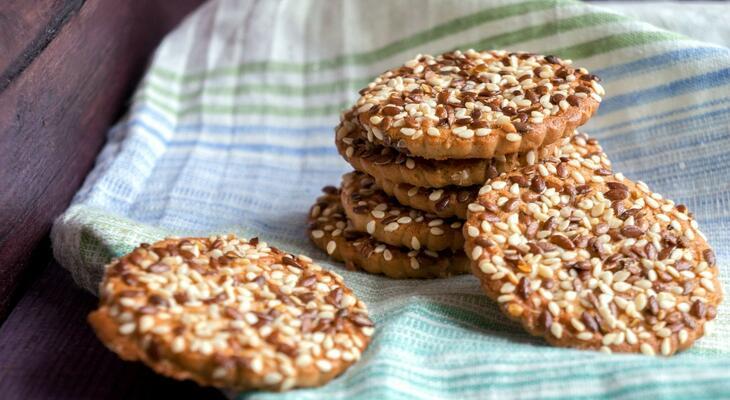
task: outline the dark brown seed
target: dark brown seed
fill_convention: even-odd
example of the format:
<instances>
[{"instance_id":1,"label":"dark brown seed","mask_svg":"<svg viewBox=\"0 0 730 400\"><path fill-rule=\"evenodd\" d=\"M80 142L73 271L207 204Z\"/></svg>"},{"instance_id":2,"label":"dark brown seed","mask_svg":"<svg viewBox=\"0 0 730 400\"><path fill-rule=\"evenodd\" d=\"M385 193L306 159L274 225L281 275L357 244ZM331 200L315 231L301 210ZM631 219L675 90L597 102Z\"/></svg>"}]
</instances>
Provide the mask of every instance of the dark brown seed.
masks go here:
<instances>
[{"instance_id":1,"label":"dark brown seed","mask_svg":"<svg viewBox=\"0 0 730 400\"><path fill-rule=\"evenodd\" d=\"M612 208L614 211L614 215L618 216L619 217L624 214L625 210L625 207L621 201L614 201L612 204Z\"/></svg>"},{"instance_id":2,"label":"dark brown seed","mask_svg":"<svg viewBox=\"0 0 730 400\"><path fill-rule=\"evenodd\" d=\"M558 247L546 241L541 241L536 244L545 252L547 252L555 250Z\"/></svg>"},{"instance_id":3,"label":"dark brown seed","mask_svg":"<svg viewBox=\"0 0 730 400\"><path fill-rule=\"evenodd\" d=\"M569 95L566 100L570 105L575 107L579 106L580 100L577 96L573 95Z\"/></svg>"},{"instance_id":4,"label":"dark brown seed","mask_svg":"<svg viewBox=\"0 0 730 400\"><path fill-rule=\"evenodd\" d=\"M517 132L527 132L529 129L529 125L525 123L521 122L513 122L513 126L514 126Z\"/></svg>"},{"instance_id":5,"label":"dark brown seed","mask_svg":"<svg viewBox=\"0 0 730 400\"><path fill-rule=\"evenodd\" d=\"M656 260L657 256L657 254L656 247L651 243L647 243L647 244L644 248L644 252L646 256L647 259L652 260Z\"/></svg>"},{"instance_id":6,"label":"dark brown seed","mask_svg":"<svg viewBox=\"0 0 730 400\"><path fill-rule=\"evenodd\" d=\"M551 313L547 310L543 310L543 311L540 315L539 319L540 323L546 330L550 328L551 327L553 323L553 319Z\"/></svg>"},{"instance_id":7,"label":"dark brown seed","mask_svg":"<svg viewBox=\"0 0 730 400\"><path fill-rule=\"evenodd\" d=\"M471 117L467 117L465 118L461 118L456 120L455 123L458 126L464 126L468 125L472 123L472 119Z\"/></svg>"},{"instance_id":8,"label":"dark brown seed","mask_svg":"<svg viewBox=\"0 0 730 400\"><path fill-rule=\"evenodd\" d=\"M315 275L311 275L299 281L298 287L299 286L304 287L308 287L312 286L316 283L317 279Z\"/></svg>"},{"instance_id":9,"label":"dark brown seed","mask_svg":"<svg viewBox=\"0 0 730 400\"><path fill-rule=\"evenodd\" d=\"M553 234L555 235L550 236L550 242L559 246L564 249L569 250L574 250L575 246L573 242L567 237L561 234Z\"/></svg>"},{"instance_id":10,"label":"dark brown seed","mask_svg":"<svg viewBox=\"0 0 730 400\"><path fill-rule=\"evenodd\" d=\"M340 193L339 192L339 191L336 187L332 186L326 186L322 188L322 190L324 193L332 195ZM255 238L250 240L254 241L252 240L256 239L256 244L258 244L258 238ZM250 243L253 245L256 245L252 243Z\"/></svg>"},{"instance_id":11,"label":"dark brown seed","mask_svg":"<svg viewBox=\"0 0 730 400\"><path fill-rule=\"evenodd\" d=\"M232 307L225 307L224 310L224 315L232 319L237 320L243 320L244 318L243 314L236 309Z\"/></svg>"},{"instance_id":12,"label":"dark brown seed","mask_svg":"<svg viewBox=\"0 0 730 400\"><path fill-rule=\"evenodd\" d=\"M472 129L475 130L488 127L489 123L487 121L483 120L477 120L473 122L468 126Z\"/></svg>"},{"instance_id":13,"label":"dark brown seed","mask_svg":"<svg viewBox=\"0 0 730 400\"><path fill-rule=\"evenodd\" d=\"M363 205L364 206L357 206L353 208L353 212L357 214L368 214L368 207Z\"/></svg>"},{"instance_id":14,"label":"dark brown seed","mask_svg":"<svg viewBox=\"0 0 730 400\"><path fill-rule=\"evenodd\" d=\"M554 94L550 99L551 103L558 105L560 102L561 101L565 99L565 96L561 94Z\"/></svg>"},{"instance_id":15,"label":"dark brown seed","mask_svg":"<svg viewBox=\"0 0 730 400\"><path fill-rule=\"evenodd\" d=\"M500 222L501 220L496 214L489 212L485 212L480 214L480 218L489 222L492 223Z\"/></svg>"},{"instance_id":16,"label":"dark brown seed","mask_svg":"<svg viewBox=\"0 0 730 400\"><path fill-rule=\"evenodd\" d=\"M684 324L691 329L695 329L697 325L695 320L688 313L684 312L682 314Z\"/></svg>"},{"instance_id":17,"label":"dark brown seed","mask_svg":"<svg viewBox=\"0 0 730 400\"><path fill-rule=\"evenodd\" d=\"M629 192L625 190L616 189L612 189L604 193L604 196L608 199L614 201L623 200L629 197Z\"/></svg>"},{"instance_id":18,"label":"dark brown seed","mask_svg":"<svg viewBox=\"0 0 730 400\"><path fill-rule=\"evenodd\" d=\"M419 127L419 123L418 122L414 117L410 116L409 116L405 118L404 117L404 122L407 127L413 128L417 128Z\"/></svg>"},{"instance_id":19,"label":"dark brown seed","mask_svg":"<svg viewBox=\"0 0 730 400\"><path fill-rule=\"evenodd\" d=\"M568 172L567 168L565 164L561 162L561 163L558 164L556 168L557 175L561 178L565 178L568 176Z\"/></svg>"},{"instance_id":20,"label":"dark brown seed","mask_svg":"<svg viewBox=\"0 0 730 400\"><path fill-rule=\"evenodd\" d=\"M508 116L512 116L516 115L516 112L514 108L508 106L501 109L503 114Z\"/></svg>"},{"instance_id":21,"label":"dark brown seed","mask_svg":"<svg viewBox=\"0 0 730 400\"><path fill-rule=\"evenodd\" d=\"M349 317L350 320L357 325L361 326L370 327L374 326L374 323L365 315L358 313L350 316Z\"/></svg>"},{"instance_id":22,"label":"dark brown seed","mask_svg":"<svg viewBox=\"0 0 730 400\"><path fill-rule=\"evenodd\" d=\"M539 228L539 224L538 221L532 221L531 223L527 225L526 232L526 237L529 238L534 238Z\"/></svg>"},{"instance_id":23,"label":"dark brown seed","mask_svg":"<svg viewBox=\"0 0 730 400\"><path fill-rule=\"evenodd\" d=\"M535 192L538 193L542 193L546 188L545 182L543 178L541 176L537 175L531 181L530 189Z\"/></svg>"},{"instance_id":24,"label":"dark brown seed","mask_svg":"<svg viewBox=\"0 0 730 400\"><path fill-rule=\"evenodd\" d=\"M590 330L594 332L598 332L599 330L599 326L595 319L591 314L586 311L584 311L581 315L581 319L585 326Z\"/></svg>"},{"instance_id":25,"label":"dark brown seed","mask_svg":"<svg viewBox=\"0 0 730 400\"><path fill-rule=\"evenodd\" d=\"M704 319L707 311L704 303L700 300L695 300L695 301L692 305L690 311L691 315L699 319Z\"/></svg>"},{"instance_id":26,"label":"dark brown seed","mask_svg":"<svg viewBox=\"0 0 730 400\"><path fill-rule=\"evenodd\" d=\"M717 311L714 305L707 305L706 310L706 316L707 320L711 320L715 319L716 315L717 315Z\"/></svg>"},{"instance_id":27,"label":"dark brown seed","mask_svg":"<svg viewBox=\"0 0 730 400\"><path fill-rule=\"evenodd\" d=\"M477 237L479 238L475 239L475 244L476 244L482 247L487 248L494 246L494 243L490 240L486 238L482 237Z\"/></svg>"},{"instance_id":28,"label":"dark brown seed","mask_svg":"<svg viewBox=\"0 0 730 400\"><path fill-rule=\"evenodd\" d=\"M688 270L691 268L691 264L688 262L684 260L680 260L675 263L675 266L674 266L677 271L683 271Z\"/></svg>"},{"instance_id":29,"label":"dark brown seed","mask_svg":"<svg viewBox=\"0 0 730 400\"><path fill-rule=\"evenodd\" d=\"M441 199L435 203L435 207L437 211L442 211L448 207L450 203L450 197L446 196Z\"/></svg>"},{"instance_id":30,"label":"dark brown seed","mask_svg":"<svg viewBox=\"0 0 730 400\"><path fill-rule=\"evenodd\" d=\"M716 258L714 253L711 249L707 249L702 252L705 261L711 266L715 265L716 263Z\"/></svg>"},{"instance_id":31,"label":"dark brown seed","mask_svg":"<svg viewBox=\"0 0 730 400\"><path fill-rule=\"evenodd\" d=\"M490 164L487 168L487 177L488 179L492 179L500 175L495 165L494 164Z\"/></svg>"},{"instance_id":32,"label":"dark brown seed","mask_svg":"<svg viewBox=\"0 0 730 400\"><path fill-rule=\"evenodd\" d=\"M444 90L437 95L437 102L441 104L446 104L450 96L450 92L446 90Z\"/></svg>"},{"instance_id":33,"label":"dark brown seed","mask_svg":"<svg viewBox=\"0 0 730 400\"><path fill-rule=\"evenodd\" d=\"M522 277L519 282L517 286L517 293L522 299L527 300L529 295L530 295L531 291L530 283L526 277Z\"/></svg>"},{"instance_id":34,"label":"dark brown seed","mask_svg":"<svg viewBox=\"0 0 730 400\"><path fill-rule=\"evenodd\" d=\"M529 185L529 181L525 176L521 175L514 175L509 177L509 179L512 184L517 183L519 187L526 187Z\"/></svg>"},{"instance_id":35,"label":"dark brown seed","mask_svg":"<svg viewBox=\"0 0 730 400\"><path fill-rule=\"evenodd\" d=\"M557 222L554 217L549 217L543 224L543 230L550 231L554 230L557 225Z\"/></svg>"},{"instance_id":36,"label":"dark brown seed","mask_svg":"<svg viewBox=\"0 0 730 400\"><path fill-rule=\"evenodd\" d=\"M649 296L648 299L648 310L650 314L655 316L657 315L659 311L659 307L655 297L653 296Z\"/></svg>"},{"instance_id":37,"label":"dark brown seed","mask_svg":"<svg viewBox=\"0 0 730 400\"><path fill-rule=\"evenodd\" d=\"M148 303L152 305L159 306L168 306L169 304L168 300L163 297L159 295L153 294L148 297Z\"/></svg>"},{"instance_id":38,"label":"dark brown seed","mask_svg":"<svg viewBox=\"0 0 730 400\"><path fill-rule=\"evenodd\" d=\"M601 176L607 176L612 174L611 170L604 168L600 168L596 170L595 169L595 174Z\"/></svg>"},{"instance_id":39,"label":"dark brown seed","mask_svg":"<svg viewBox=\"0 0 730 400\"><path fill-rule=\"evenodd\" d=\"M665 247L659 252L658 257L659 260L664 260L668 258L671 254L675 248L674 246L667 246L669 247Z\"/></svg>"},{"instance_id":40,"label":"dark brown seed","mask_svg":"<svg viewBox=\"0 0 730 400\"><path fill-rule=\"evenodd\" d=\"M503 206L505 212L512 212L516 210L519 206L520 200L516 198L515 198L508 200Z\"/></svg>"},{"instance_id":41,"label":"dark brown seed","mask_svg":"<svg viewBox=\"0 0 730 400\"><path fill-rule=\"evenodd\" d=\"M470 201L473 197L472 192L468 191L460 191L457 196L457 201L460 203L466 203Z\"/></svg>"},{"instance_id":42,"label":"dark brown seed","mask_svg":"<svg viewBox=\"0 0 730 400\"><path fill-rule=\"evenodd\" d=\"M576 193L579 195L583 195L588 193L591 192L592 189L591 188L588 184L584 184L576 187Z\"/></svg>"},{"instance_id":43,"label":"dark brown seed","mask_svg":"<svg viewBox=\"0 0 730 400\"><path fill-rule=\"evenodd\" d=\"M677 311L670 313L665 319L665 321L669 324L673 324L678 322L681 321L682 317L681 313L678 311Z\"/></svg>"},{"instance_id":44,"label":"dark brown seed","mask_svg":"<svg viewBox=\"0 0 730 400\"><path fill-rule=\"evenodd\" d=\"M694 288L694 283L691 281L686 281L683 285L683 292L682 294L686 295L692 292Z\"/></svg>"},{"instance_id":45,"label":"dark brown seed","mask_svg":"<svg viewBox=\"0 0 730 400\"><path fill-rule=\"evenodd\" d=\"M634 225L624 225L621 229L621 234L626 237L631 238L636 238L640 236L644 233L638 226Z\"/></svg>"},{"instance_id":46,"label":"dark brown seed","mask_svg":"<svg viewBox=\"0 0 730 400\"><path fill-rule=\"evenodd\" d=\"M607 182L606 185L610 188L608 189L613 189L627 191L630 189L625 185L619 182Z\"/></svg>"},{"instance_id":47,"label":"dark brown seed","mask_svg":"<svg viewBox=\"0 0 730 400\"><path fill-rule=\"evenodd\" d=\"M388 116L393 116L398 114L402 111L399 107L389 105L385 107L381 110L381 114Z\"/></svg>"}]
</instances>

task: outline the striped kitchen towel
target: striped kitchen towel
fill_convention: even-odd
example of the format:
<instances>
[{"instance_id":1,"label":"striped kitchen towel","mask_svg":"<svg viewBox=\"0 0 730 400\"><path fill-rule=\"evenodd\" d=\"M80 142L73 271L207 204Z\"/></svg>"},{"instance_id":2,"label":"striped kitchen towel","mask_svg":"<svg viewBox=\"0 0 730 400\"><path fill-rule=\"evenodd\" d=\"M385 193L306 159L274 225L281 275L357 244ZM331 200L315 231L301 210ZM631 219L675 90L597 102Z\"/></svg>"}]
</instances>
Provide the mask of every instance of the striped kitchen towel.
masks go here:
<instances>
[{"instance_id":1,"label":"striped kitchen towel","mask_svg":"<svg viewBox=\"0 0 730 400\"><path fill-rule=\"evenodd\" d=\"M549 53L572 59L601 76L608 95L585 131L600 139L617 169L691 208L716 251L725 287L730 285L730 49L699 42L583 3L560 0L521 1L423 0L332 2L295 0L287 1L211 1L204 5L163 41L133 99L128 115L108 133L108 142L72 205L55 224L52 237L56 257L82 287L95 292L104 263L143 242L162 238L165 234L189 235L229 232L262 238L289 251L309 254L340 273L371 309L378 326L374 341L360 362L327 386L281 394L247 393L239 396L261 398L519 398L730 398L730 313L721 306L714 330L689 351L669 359L552 348L505 319L469 276L427 281L398 281L345 270L311 245L305 232L307 211L324 185L339 183L341 174L350 169L336 152L333 142L338 113L357 98L357 90L379 73L420 53L438 53L457 48L502 48Z\"/></svg>"}]
</instances>

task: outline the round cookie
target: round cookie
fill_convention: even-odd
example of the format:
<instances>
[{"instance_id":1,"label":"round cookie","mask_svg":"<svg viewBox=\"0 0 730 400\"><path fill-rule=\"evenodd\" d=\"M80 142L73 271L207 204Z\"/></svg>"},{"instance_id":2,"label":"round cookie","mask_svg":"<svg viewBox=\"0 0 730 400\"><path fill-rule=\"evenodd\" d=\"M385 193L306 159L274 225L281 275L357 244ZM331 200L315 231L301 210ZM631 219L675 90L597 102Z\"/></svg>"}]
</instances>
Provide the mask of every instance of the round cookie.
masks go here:
<instances>
[{"instance_id":1,"label":"round cookie","mask_svg":"<svg viewBox=\"0 0 730 400\"><path fill-rule=\"evenodd\" d=\"M388 180L384 180L377 183L384 193L395 198L402 205L427 212L442 218L450 218L455 217L462 220L466 219L468 205L476 199L480 186L475 185L466 187L452 186L437 188L420 187L402 183L395 183Z\"/></svg>"},{"instance_id":2,"label":"round cookie","mask_svg":"<svg viewBox=\"0 0 730 400\"><path fill-rule=\"evenodd\" d=\"M552 56L545 56L522 52L490 51L480 52L470 50L449 52L436 57L429 55L419 55L402 66L388 71L378 77L360 92L361 96L353 107L344 115L344 119L355 121L372 135L368 135L374 143L407 149L410 154L428 159L487 158L536 149L556 141L587 121L597 109L604 91L597 77L582 68L572 67L571 61Z\"/></svg>"},{"instance_id":3,"label":"round cookie","mask_svg":"<svg viewBox=\"0 0 730 400\"><path fill-rule=\"evenodd\" d=\"M481 187L476 185L467 187L449 186L439 188L419 187L403 183L395 183L387 179L377 182L381 189L387 194L397 199L400 204L428 212L443 218L447 218L455 216L461 219L466 219L467 205L475 200ZM569 155L576 152L581 156L586 156L592 154L603 154L602 149L595 140L590 138L585 133L578 133L572 137L563 139L561 145L552 157L545 157L541 160L553 160L563 154Z\"/></svg>"},{"instance_id":4,"label":"round cookie","mask_svg":"<svg viewBox=\"0 0 730 400\"><path fill-rule=\"evenodd\" d=\"M271 247L255 238L249 241L229 235L206 238L171 238L152 244L143 244L124 257L107 265L100 289L100 307L89 315L89 321L103 343L125 360L140 360L161 374L178 379L191 379L200 384L238 390L262 389L279 391L297 387L319 386L336 377L357 360L368 345L374 328L364 303L358 300L337 274L323 269L304 256L295 256Z\"/></svg>"},{"instance_id":5,"label":"round cookie","mask_svg":"<svg viewBox=\"0 0 730 400\"><path fill-rule=\"evenodd\" d=\"M384 244L363 233L355 231L345 215L341 203L339 189L332 187L325 187L323 196L319 197L310 210L309 219L309 235L314 244L335 260L343 262L350 269L360 269L373 274L382 274L395 279L414 278L442 278L470 272L469 260L462 251L454 252L448 250L441 252L426 250L417 251Z\"/></svg>"},{"instance_id":6,"label":"round cookie","mask_svg":"<svg viewBox=\"0 0 730 400\"><path fill-rule=\"evenodd\" d=\"M464 242L462 231L462 221L454 220L445 220L435 215L401 205L375 186L373 178L360 172L351 172L343 176L341 192L341 200L343 208L347 217L356 231L368 233L375 239L384 243L395 246L401 246L415 250L426 249L437 252L448 249L456 251L463 250Z\"/></svg>"},{"instance_id":7,"label":"round cookie","mask_svg":"<svg viewBox=\"0 0 730 400\"><path fill-rule=\"evenodd\" d=\"M506 315L522 324L529 333L544 337L551 345L616 352L637 352L667 356L687 348L709 328L709 321L715 318L722 295L714 254L686 208L651 192L643 182L631 182L620 174L613 174L599 155L585 158L572 155L558 163L549 162L501 176L483 187L477 201L469 206L468 219L464 229L466 240L465 250L472 259L472 269L488 296L497 301Z\"/></svg>"},{"instance_id":8,"label":"round cookie","mask_svg":"<svg viewBox=\"0 0 730 400\"><path fill-rule=\"evenodd\" d=\"M481 185L488 179L495 177L504 172L508 172L522 166L534 164L543 158L552 156L557 148L557 143L550 144L538 149L530 150L525 153L516 153L505 155L499 155L489 159L466 159L432 160L411 156L394 148L373 144L362 135L362 130L346 120L341 122L336 131L336 145L341 156L357 170L364 172L374 177L378 183L386 179L398 183L407 183L415 186L432 187Z\"/></svg>"}]
</instances>

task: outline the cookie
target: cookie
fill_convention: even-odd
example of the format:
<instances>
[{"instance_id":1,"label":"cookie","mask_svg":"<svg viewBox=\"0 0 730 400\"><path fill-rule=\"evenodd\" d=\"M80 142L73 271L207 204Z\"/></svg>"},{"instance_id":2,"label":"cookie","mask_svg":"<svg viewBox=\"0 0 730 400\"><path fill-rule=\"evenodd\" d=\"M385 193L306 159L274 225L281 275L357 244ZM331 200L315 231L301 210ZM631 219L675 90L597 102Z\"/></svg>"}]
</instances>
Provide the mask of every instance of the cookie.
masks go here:
<instances>
[{"instance_id":1,"label":"cookie","mask_svg":"<svg viewBox=\"0 0 730 400\"><path fill-rule=\"evenodd\" d=\"M544 337L551 345L616 352L670 355L687 348L707 330L722 296L714 254L686 208L651 192L644 183L631 181L619 173L614 175L602 156L581 157L575 154L556 162L547 162L496 178L482 188L478 200L470 205L464 230L466 238L465 250L472 260L472 269L488 296L497 301L506 315L522 324L529 333Z\"/></svg>"},{"instance_id":2,"label":"cookie","mask_svg":"<svg viewBox=\"0 0 730 400\"><path fill-rule=\"evenodd\" d=\"M480 52L469 50L463 53L456 51L437 56L419 55L402 66L388 71L378 77L360 92L361 96L353 107L343 115L344 119L355 121L366 130L374 143L406 150L412 155L430 159L491 158L495 156L529 151L557 141L587 121L597 109L604 91L597 77L583 68L574 68L569 60L523 52L489 51Z\"/></svg>"},{"instance_id":3,"label":"cookie","mask_svg":"<svg viewBox=\"0 0 730 400\"><path fill-rule=\"evenodd\" d=\"M178 379L191 379L202 385L209 385L236 390L262 389L275 391L322 385L341 373L359 358L368 345L374 328L366 307L344 283L340 276L315 264L307 257L288 254L255 239L245 240L229 235L206 238L170 238L150 245L144 244L107 266L100 288L100 307L89 315L89 321L101 341L124 360L140 360L161 374Z\"/></svg>"},{"instance_id":4,"label":"cookie","mask_svg":"<svg viewBox=\"0 0 730 400\"><path fill-rule=\"evenodd\" d=\"M354 230L344 213L340 198L340 191L333 187L325 187L323 196L319 197L310 210L309 217L309 235L314 244L334 259L345 263L347 268L355 270L363 270L370 273L379 274L398 279L411 278L442 278L470 272L470 262L462 251L455 252L449 250L438 252L423 249L419 251L389 245L378 241L367 234Z\"/></svg>"},{"instance_id":5,"label":"cookie","mask_svg":"<svg viewBox=\"0 0 730 400\"><path fill-rule=\"evenodd\" d=\"M451 250L463 250L464 242L462 231L462 221L452 219L446 220L434 215L402 205L376 187L373 178L360 172L351 172L343 176L341 192L341 200L344 211L352 226L357 231L367 233L377 240L393 246L401 246L415 250L426 249L434 251Z\"/></svg>"},{"instance_id":6,"label":"cookie","mask_svg":"<svg viewBox=\"0 0 730 400\"><path fill-rule=\"evenodd\" d=\"M523 153L517 153L496 156L490 159L466 159L432 160L407 155L394 148L373 144L364 137L360 128L347 121L342 121L337 129L336 144L340 155L357 170L372 175L378 183L386 179L398 183L407 183L415 186L432 187L481 185L488 179L495 177L504 172L508 172L522 166L533 164L548 156L552 156L557 147L557 143Z\"/></svg>"},{"instance_id":7,"label":"cookie","mask_svg":"<svg viewBox=\"0 0 730 400\"><path fill-rule=\"evenodd\" d=\"M402 205L407 206L428 212L443 218L456 217L466 220L467 206L476 199L478 191L482 187L476 185L467 187L449 186L438 188L419 187L403 183L395 183L386 179L377 182L381 189L387 194L397 199ZM598 145L597 141L590 139L585 133L578 133L572 137L563 139L562 143L553 154L553 159L563 154L569 155L573 153L583 156L590 154L603 154L602 148ZM543 157L544 161L552 158ZM606 158L605 162L610 163Z\"/></svg>"}]
</instances>

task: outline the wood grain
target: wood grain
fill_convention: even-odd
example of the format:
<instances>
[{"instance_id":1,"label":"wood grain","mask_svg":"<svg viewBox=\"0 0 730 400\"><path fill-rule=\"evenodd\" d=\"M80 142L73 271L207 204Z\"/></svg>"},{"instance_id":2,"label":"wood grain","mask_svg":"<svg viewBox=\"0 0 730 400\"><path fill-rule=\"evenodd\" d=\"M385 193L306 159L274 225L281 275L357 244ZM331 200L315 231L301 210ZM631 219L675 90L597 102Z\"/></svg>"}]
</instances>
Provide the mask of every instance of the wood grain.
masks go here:
<instances>
[{"instance_id":1,"label":"wood grain","mask_svg":"<svg viewBox=\"0 0 730 400\"><path fill-rule=\"evenodd\" d=\"M0 397L4 399L101 399L112 400L149 398L154 399L224 399L223 395L218 390L200 387L190 381L180 382L157 375L141 363L123 362L101 344L96 338L86 322L85 317L96 305L97 299L75 286L68 273L55 263L38 259L40 274L0 328Z\"/></svg>"},{"instance_id":2,"label":"wood grain","mask_svg":"<svg viewBox=\"0 0 730 400\"><path fill-rule=\"evenodd\" d=\"M120 115L127 99L143 71L149 56L163 35L168 31L186 14L200 4L201 0L156 1L144 0L116 1L112 0L60 1L43 0L36 2L19 0L0 2L0 40L3 44L0 69L7 82L0 86L0 221L0 322L14 303L31 252L47 234L54 218L64 210L90 168L104 140L106 130ZM21 43L5 43L7 38L17 38Z\"/></svg>"}]
</instances>

